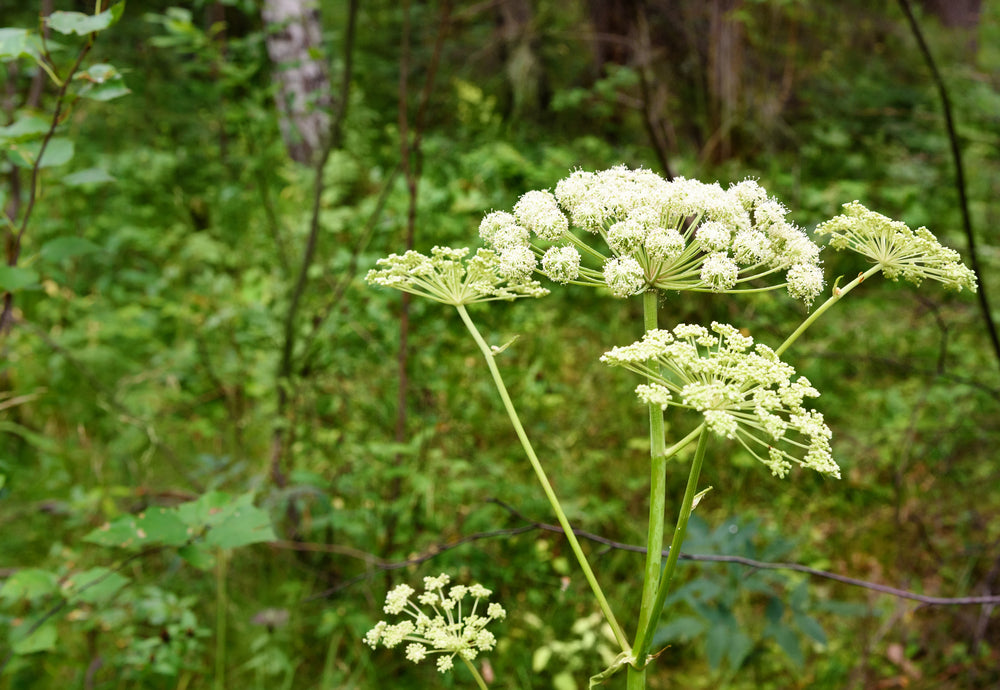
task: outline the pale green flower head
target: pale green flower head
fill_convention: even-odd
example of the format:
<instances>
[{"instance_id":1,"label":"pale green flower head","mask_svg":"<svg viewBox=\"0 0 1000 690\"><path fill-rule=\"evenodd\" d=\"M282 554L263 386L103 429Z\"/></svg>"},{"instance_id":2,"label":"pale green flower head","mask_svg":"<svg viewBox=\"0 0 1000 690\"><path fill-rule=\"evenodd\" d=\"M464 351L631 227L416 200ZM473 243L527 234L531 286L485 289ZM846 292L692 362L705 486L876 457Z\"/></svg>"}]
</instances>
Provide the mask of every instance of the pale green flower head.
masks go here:
<instances>
[{"instance_id":1,"label":"pale green flower head","mask_svg":"<svg viewBox=\"0 0 1000 690\"><path fill-rule=\"evenodd\" d=\"M441 673L453 668L453 659L456 654L470 662L481 652L492 650L496 643L495 636L485 628L491 622L504 619L507 613L499 603L486 603L492 592L478 583L470 586L456 585L446 589L451 577L442 573L439 577L424 577L424 591L418 595L412 587L402 583L388 593L384 609L386 613L407 615L410 619L392 624L381 620L364 636L364 642L375 650L380 644L387 648L395 648L406 641L405 655L408 660L418 663L431 656L437 656L436 667Z\"/></svg>"},{"instance_id":2,"label":"pale green flower head","mask_svg":"<svg viewBox=\"0 0 1000 690\"><path fill-rule=\"evenodd\" d=\"M792 296L809 304L824 288L818 248L803 231L786 220L788 210L751 179L723 189L720 185L679 178L669 182L650 170L617 167L595 173L578 170L556 184L555 191L537 190L525 193L510 212L494 211L486 215L480 226L480 237L498 253L503 275L526 277L525 271L538 271L555 282L605 287L616 297L628 297L650 289L734 292L786 287Z\"/></svg>"},{"instance_id":3,"label":"pale green flower head","mask_svg":"<svg viewBox=\"0 0 1000 690\"><path fill-rule=\"evenodd\" d=\"M948 289L977 291L977 281L974 272L962 263L959 254L952 249L942 246L933 234L922 226L913 232L907 225L870 210L855 200L843 205L844 213L819 225L816 229L818 235L830 235L830 246L837 250L850 249L866 257L880 268L885 277L897 282L901 278L918 285L925 279L938 281Z\"/></svg>"},{"instance_id":4,"label":"pale green flower head","mask_svg":"<svg viewBox=\"0 0 1000 690\"><path fill-rule=\"evenodd\" d=\"M803 407L804 399L818 397L819 393L805 377L795 377L795 368L779 359L772 349L743 334L733 326L713 322L710 329L699 325L682 324L671 330L651 330L639 341L627 346L614 348L601 357L601 361L612 366L622 366L647 378L648 382L637 387L636 393L644 403L693 410L701 413L709 430L719 436L735 440L779 477L784 477L794 463L839 478L840 470L832 458L830 444L831 432L820 413ZM651 362L659 363L659 368L650 366Z\"/></svg>"},{"instance_id":5,"label":"pale green flower head","mask_svg":"<svg viewBox=\"0 0 1000 690\"><path fill-rule=\"evenodd\" d=\"M397 289L455 306L498 300L512 300L523 297L540 297L549 293L537 281L529 278L534 266L534 257L530 256L530 264L511 274L509 265L501 261L497 252L480 248L472 258L468 258L469 248L433 247L430 257L412 250L402 255L393 254L377 261L376 268L368 272L365 279L369 283Z\"/></svg>"}]
</instances>

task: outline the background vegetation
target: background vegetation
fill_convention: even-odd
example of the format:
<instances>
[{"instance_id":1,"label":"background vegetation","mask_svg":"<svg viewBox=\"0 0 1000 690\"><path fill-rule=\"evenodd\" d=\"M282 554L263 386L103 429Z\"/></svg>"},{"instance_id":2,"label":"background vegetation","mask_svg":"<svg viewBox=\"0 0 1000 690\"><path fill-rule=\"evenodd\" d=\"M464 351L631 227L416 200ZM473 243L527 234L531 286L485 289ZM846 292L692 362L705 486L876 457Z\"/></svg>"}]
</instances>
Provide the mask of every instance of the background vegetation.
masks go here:
<instances>
[{"instance_id":1,"label":"background vegetation","mask_svg":"<svg viewBox=\"0 0 1000 690\"><path fill-rule=\"evenodd\" d=\"M490 663L500 688L581 688L602 666L593 604L557 533L518 527L552 520L462 326L448 309L368 288L360 278L378 257L407 248L473 244L483 212L510 208L524 190L549 187L575 167L599 169L620 163L726 184L753 175L810 228L853 198L967 251L952 155L937 90L899 5L893 3L720 0L713 2L320 2L320 58L329 70L331 151L299 163L285 145L261 7L251 0L129 3L121 22L100 34L87 60L115 64L132 93L112 101L78 101L59 128L76 146L69 163L46 169L18 261L38 278L14 291L0 359L0 688L352 688L462 686L463 670L447 677L360 644L391 584L445 571L492 587L510 614ZM792 562L933 595L960 596L1000 592L1000 374L982 313L973 298L879 283L860 290L811 335L798 367L819 389L845 479L833 483L801 472L779 481L735 451L705 466L703 483L716 487L700 506L687 551ZM992 606L927 606L791 571L699 562L686 564L651 686L700 688L985 688L1000 683L1000 630ZM643 416L626 378L595 364L601 351L637 338L639 306L569 289L539 301L476 312L495 343L522 336L503 356L513 394L578 527L621 543L643 544L647 453ZM985 295L999 301L1000 1L985 0L970 20L947 26L934 3L914 8L951 95ZM752 300L688 296L665 303L663 322L720 318L750 326L763 341L801 319L801 308L779 295ZM132 552L86 536L107 523L155 513L221 535L193 555L186 537ZM57 94L29 60L4 62L3 125L29 110L50 118ZM641 555L593 544L597 571L619 608L638 607ZM10 149L0 201L14 223L23 217L31 183ZM0 26L38 28L39 7L0 2ZM72 60L83 37L59 36L56 63ZM860 265L831 253L827 275L854 275ZM55 2L41 8L93 12L93 3Z\"/></svg>"}]
</instances>

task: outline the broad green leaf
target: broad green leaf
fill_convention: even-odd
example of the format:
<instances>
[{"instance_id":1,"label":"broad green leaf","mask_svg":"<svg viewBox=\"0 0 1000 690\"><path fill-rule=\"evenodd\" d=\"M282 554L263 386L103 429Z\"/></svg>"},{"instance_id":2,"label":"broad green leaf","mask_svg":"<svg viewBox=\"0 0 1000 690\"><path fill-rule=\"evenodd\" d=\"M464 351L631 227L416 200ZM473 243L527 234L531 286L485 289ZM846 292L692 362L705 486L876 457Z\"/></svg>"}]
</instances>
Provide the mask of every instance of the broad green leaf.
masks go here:
<instances>
[{"instance_id":1,"label":"broad green leaf","mask_svg":"<svg viewBox=\"0 0 1000 690\"><path fill-rule=\"evenodd\" d=\"M15 292L24 288L37 284L38 280L38 274L34 271L30 269L14 266L0 265L0 291L11 292Z\"/></svg>"},{"instance_id":2,"label":"broad green leaf","mask_svg":"<svg viewBox=\"0 0 1000 690\"><path fill-rule=\"evenodd\" d=\"M88 168L67 175L61 179L62 183L68 186L80 186L90 184L102 184L116 181L116 178L112 176L106 171L100 168Z\"/></svg>"},{"instance_id":3,"label":"broad green leaf","mask_svg":"<svg viewBox=\"0 0 1000 690\"><path fill-rule=\"evenodd\" d=\"M14 122L9 125L0 128L0 144L5 144L43 138L50 128L52 122L36 115L20 114Z\"/></svg>"},{"instance_id":4,"label":"broad green leaf","mask_svg":"<svg viewBox=\"0 0 1000 690\"><path fill-rule=\"evenodd\" d=\"M123 517L94 530L84 537L85 541L102 545L124 548L133 550L155 545L179 546L187 542L190 537L187 527L178 517L175 510L163 508L152 508L143 513Z\"/></svg>"},{"instance_id":5,"label":"broad green leaf","mask_svg":"<svg viewBox=\"0 0 1000 690\"><path fill-rule=\"evenodd\" d=\"M37 60L40 54L37 45L37 38L27 29L9 28L0 28L0 61L6 61L25 57L29 57Z\"/></svg>"},{"instance_id":6,"label":"broad green leaf","mask_svg":"<svg viewBox=\"0 0 1000 690\"><path fill-rule=\"evenodd\" d=\"M119 20L125 8L125 2L121 2L102 12L94 15L90 15L78 12L56 11L51 13L47 19L47 24L52 30L64 34L70 34L85 35L107 29Z\"/></svg>"},{"instance_id":7,"label":"broad green leaf","mask_svg":"<svg viewBox=\"0 0 1000 690\"><path fill-rule=\"evenodd\" d=\"M71 139L60 137L54 137L49 140L39 165L40 168L52 167L66 164L74 156L74 145ZM42 141L32 141L12 146L9 151L11 162L20 167L33 167L41 149Z\"/></svg>"},{"instance_id":8,"label":"broad green leaf","mask_svg":"<svg viewBox=\"0 0 1000 690\"><path fill-rule=\"evenodd\" d=\"M659 644L671 641L679 641L686 642L695 638L704 632L706 627L705 623L702 619L692 616L677 616L672 618L667 622L659 627L653 641Z\"/></svg>"},{"instance_id":9,"label":"broad green leaf","mask_svg":"<svg viewBox=\"0 0 1000 690\"><path fill-rule=\"evenodd\" d=\"M57 635L57 625L53 622L48 622L43 624L35 630L30 631L31 623L26 620L20 627L14 628L11 635L12 641L11 649L15 654L22 655L51 650L56 647ZM22 633L26 637L19 637L18 633Z\"/></svg>"},{"instance_id":10,"label":"broad green leaf","mask_svg":"<svg viewBox=\"0 0 1000 690\"><path fill-rule=\"evenodd\" d=\"M76 74L75 79L85 82L78 92L80 96L99 101L108 101L132 92L125 85L121 73L110 64L102 63L94 65L87 69Z\"/></svg>"},{"instance_id":11,"label":"broad green leaf","mask_svg":"<svg viewBox=\"0 0 1000 690\"><path fill-rule=\"evenodd\" d=\"M27 601L33 601L58 591L58 578L56 574L49 571L35 568L27 568L18 571L9 577L0 589L0 599L8 602Z\"/></svg>"},{"instance_id":12,"label":"broad green leaf","mask_svg":"<svg viewBox=\"0 0 1000 690\"><path fill-rule=\"evenodd\" d=\"M69 589L65 593L68 598L72 597L76 601L98 605L109 601L125 586L130 582L129 578L103 567L96 567L74 575L69 579L64 587Z\"/></svg>"},{"instance_id":13,"label":"broad green leaf","mask_svg":"<svg viewBox=\"0 0 1000 690\"><path fill-rule=\"evenodd\" d=\"M78 237L60 237L46 242L39 251L40 256L48 261L58 262L78 256L101 251L99 246L88 240Z\"/></svg>"},{"instance_id":14,"label":"broad green leaf","mask_svg":"<svg viewBox=\"0 0 1000 690\"><path fill-rule=\"evenodd\" d=\"M211 570L215 565L215 554L202 544L198 543L193 543L183 546L178 550L178 554L193 567L199 570L206 571Z\"/></svg>"},{"instance_id":15,"label":"broad green leaf","mask_svg":"<svg viewBox=\"0 0 1000 690\"><path fill-rule=\"evenodd\" d=\"M251 505L242 507L235 511L224 521L211 528L206 537L207 544L227 549L257 543L271 541L276 539L268 512Z\"/></svg>"}]
</instances>

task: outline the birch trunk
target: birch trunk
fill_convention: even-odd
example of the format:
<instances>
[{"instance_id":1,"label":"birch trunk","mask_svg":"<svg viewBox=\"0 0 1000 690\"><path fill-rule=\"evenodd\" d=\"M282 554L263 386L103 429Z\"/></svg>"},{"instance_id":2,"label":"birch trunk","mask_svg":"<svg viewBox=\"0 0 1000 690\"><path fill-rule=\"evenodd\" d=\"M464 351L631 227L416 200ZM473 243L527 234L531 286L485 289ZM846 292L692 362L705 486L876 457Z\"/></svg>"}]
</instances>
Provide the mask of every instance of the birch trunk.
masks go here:
<instances>
[{"instance_id":1,"label":"birch trunk","mask_svg":"<svg viewBox=\"0 0 1000 690\"><path fill-rule=\"evenodd\" d=\"M272 65L281 132L290 156L295 160L306 164L314 162L327 137L330 124L331 90L326 63L320 58L322 50L320 16L318 8L313 0L264 0L262 15L266 27L266 45Z\"/></svg>"}]
</instances>

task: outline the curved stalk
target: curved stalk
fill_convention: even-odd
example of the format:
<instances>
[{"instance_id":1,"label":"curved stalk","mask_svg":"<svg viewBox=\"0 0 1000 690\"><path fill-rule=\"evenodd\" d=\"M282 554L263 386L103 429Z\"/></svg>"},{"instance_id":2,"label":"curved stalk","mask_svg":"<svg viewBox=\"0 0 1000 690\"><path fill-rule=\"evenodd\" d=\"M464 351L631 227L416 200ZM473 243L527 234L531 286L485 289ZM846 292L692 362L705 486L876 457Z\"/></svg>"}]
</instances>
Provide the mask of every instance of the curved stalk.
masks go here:
<instances>
[{"instance_id":1,"label":"curved stalk","mask_svg":"<svg viewBox=\"0 0 1000 690\"><path fill-rule=\"evenodd\" d=\"M622 650L628 652L631 648L621 626L617 621L603 592L586 558L573 530L524 430L496 364L493 351L485 341L472 321L463 305L455 305L460 316L484 356L496 387L501 397L505 409L531 465L577 559L596 599Z\"/></svg>"},{"instance_id":2,"label":"curved stalk","mask_svg":"<svg viewBox=\"0 0 1000 690\"><path fill-rule=\"evenodd\" d=\"M481 675L471 662L460 654L456 655L463 661L472 674L478 686L481 690L488 690L488 687Z\"/></svg>"},{"instance_id":3,"label":"curved stalk","mask_svg":"<svg viewBox=\"0 0 1000 690\"><path fill-rule=\"evenodd\" d=\"M843 288L834 287L832 296L814 312L774 351L780 357L798 338L806 330L827 310L866 279L882 270L882 266L877 264L858 276Z\"/></svg>"}]
</instances>

